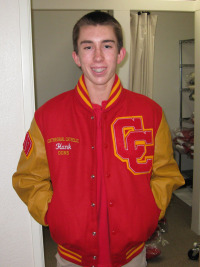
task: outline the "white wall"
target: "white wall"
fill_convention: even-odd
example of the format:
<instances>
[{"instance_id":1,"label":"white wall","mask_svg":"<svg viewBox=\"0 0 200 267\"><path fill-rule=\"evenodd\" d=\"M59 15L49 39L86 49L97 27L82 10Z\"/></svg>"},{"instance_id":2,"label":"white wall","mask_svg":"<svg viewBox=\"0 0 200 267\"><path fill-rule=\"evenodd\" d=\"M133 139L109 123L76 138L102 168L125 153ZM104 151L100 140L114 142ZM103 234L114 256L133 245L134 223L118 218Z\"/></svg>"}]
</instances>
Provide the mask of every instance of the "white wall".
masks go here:
<instances>
[{"instance_id":1,"label":"white wall","mask_svg":"<svg viewBox=\"0 0 200 267\"><path fill-rule=\"evenodd\" d=\"M19 1L13 0L8 1L1 1L3 8L0 9L0 84L0 144L0 162L1 166L0 179L1 186L0 187L0 267L34 267L31 228L31 220L26 207L20 200L12 188L12 175L16 168L20 153L21 152L25 129L24 124L24 111L22 85L22 66L21 51L20 28Z\"/></svg>"}]
</instances>

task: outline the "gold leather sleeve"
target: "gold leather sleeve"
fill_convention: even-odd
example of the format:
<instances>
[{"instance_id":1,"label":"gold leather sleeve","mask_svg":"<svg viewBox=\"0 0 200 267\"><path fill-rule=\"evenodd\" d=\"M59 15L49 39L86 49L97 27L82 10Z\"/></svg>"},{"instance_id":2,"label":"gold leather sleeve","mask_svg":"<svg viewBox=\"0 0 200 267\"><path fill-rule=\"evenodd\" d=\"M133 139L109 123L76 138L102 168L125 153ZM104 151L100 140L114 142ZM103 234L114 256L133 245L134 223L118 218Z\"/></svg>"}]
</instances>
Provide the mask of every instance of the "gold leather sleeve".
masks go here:
<instances>
[{"instance_id":1,"label":"gold leather sleeve","mask_svg":"<svg viewBox=\"0 0 200 267\"><path fill-rule=\"evenodd\" d=\"M45 216L48 209L48 204L51 200L53 193L50 177L49 169L48 164L45 147L44 140L40 131L36 123L35 119L33 119L29 132L32 140L32 147L28 157L23 150L20 158L18 165L16 173L15 172L12 179L13 183L13 187L21 199L28 207L29 212L36 221L45 226Z\"/></svg>"},{"instance_id":2,"label":"gold leather sleeve","mask_svg":"<svg viewBox=\"0 0 200 267\"><path fill-rule=\"evenodd\" d=\"M166 209L169 204L170 200L171 200L172 192L181 186L185 184L184 178L182 176L180 172L177 164L173 156L173 151L172 147L171 134L167 122L163 113L161 122L155 138L155 145L154 160L151 181L150 185L157 205L161 211L159 219L163 218L165 214Z\"/></svg>"}]
</instances>

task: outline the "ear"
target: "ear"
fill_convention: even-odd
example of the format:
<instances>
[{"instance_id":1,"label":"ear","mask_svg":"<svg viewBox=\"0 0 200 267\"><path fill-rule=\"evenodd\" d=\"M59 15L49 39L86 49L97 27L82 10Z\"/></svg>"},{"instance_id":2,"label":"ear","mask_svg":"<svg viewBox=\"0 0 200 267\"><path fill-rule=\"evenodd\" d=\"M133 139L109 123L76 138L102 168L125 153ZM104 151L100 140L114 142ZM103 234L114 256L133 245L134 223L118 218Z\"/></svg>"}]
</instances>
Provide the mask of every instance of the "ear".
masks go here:
<instances>
[{"instance_id":1,"label":"ear","mask_svg":"<svg viewBox=\"0 0 200 267\"><path fill-rule=\"evenodd\" d=\"M124 47L122 47L118 55L117 64L120 64L123 60L126 54L126 51Z\"/></svg>"},{"instance_id":2,"label":"ear","mask_svg":"<svg viewBox=\"0 0 200 267\"><path fill-rule=\"evenodd\" d=\"M79 67L81 67L81 65L80 60L78 55L74 50L72 53L72 56L76 65Z\"/></svg>"}]
</instances>

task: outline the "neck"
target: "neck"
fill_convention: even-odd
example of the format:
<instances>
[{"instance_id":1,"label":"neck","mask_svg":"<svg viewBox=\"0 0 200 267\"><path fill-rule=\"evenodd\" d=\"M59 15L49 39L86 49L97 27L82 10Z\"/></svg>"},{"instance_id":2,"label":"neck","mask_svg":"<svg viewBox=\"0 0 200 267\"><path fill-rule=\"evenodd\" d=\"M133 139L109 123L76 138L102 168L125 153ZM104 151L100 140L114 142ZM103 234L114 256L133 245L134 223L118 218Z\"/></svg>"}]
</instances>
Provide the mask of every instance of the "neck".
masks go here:
<instances>
[{"instance_id":1,"label":"neck","mask_svg":"<svg viewBox=\"0 0 200 267\"><path fill-rule=\"evenodd\" d=\"M109 90L105 90L104 88L101 92L100 90L96 91L95 89L88 89L89 96L91 101L91 103L101 105L103 101L107 101L109 98L111 89Z\"/></svg>"},{"instance_id":2,"label":"neck","mask_svg":"<svg viewBox=\"0 0 200 267\"><path fill-rule=\"evenodd\" d=\"M101 85L91 83L86 77L85 82L88 91L91 102L91 103L101 105L103 101L107 101L109 98L115 78L115 77L109 81L109 83Z\"/></svg>"}]
</instances>

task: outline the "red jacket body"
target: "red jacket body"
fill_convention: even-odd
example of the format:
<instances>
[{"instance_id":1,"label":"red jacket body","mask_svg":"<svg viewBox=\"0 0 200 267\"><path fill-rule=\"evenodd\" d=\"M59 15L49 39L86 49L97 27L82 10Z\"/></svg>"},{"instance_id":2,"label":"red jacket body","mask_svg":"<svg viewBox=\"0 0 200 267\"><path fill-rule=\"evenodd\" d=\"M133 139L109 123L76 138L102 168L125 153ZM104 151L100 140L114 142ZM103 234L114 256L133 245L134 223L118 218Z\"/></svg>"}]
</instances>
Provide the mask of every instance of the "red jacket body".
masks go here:
<instances>
[{"instance_id":1,"label":"red jacket body","mask_svg":"<svg viewBox=\"0 0 200 267\"><path fill-rule=\"evenodd\" d=\"M32 215L39 223L48 224L53 239L58 245L58 251L63 258L81 266L94 266L98 260L98 232L96 203L97 199L96 168L97 164L96 155L96 118L84 82L84 77L81 77L75 89L64 93L54 98L37 110L31 127L28 133L29 139L27 144L27 137L17 171L13 177L13 185L23 201L27 204ZM122 88L120 80L116 77L108 103L103 112L102 119L103 171L105 181L108 209L111 257L113 266L121 266L127 263L143 249L144 243L152 234L156 228L159 218L163 216L171 197L172 191L184 183L183 179L173 158L170 133L161 108L158 104L146 97L129 91Z\"/></svg>"}]
</instances>

